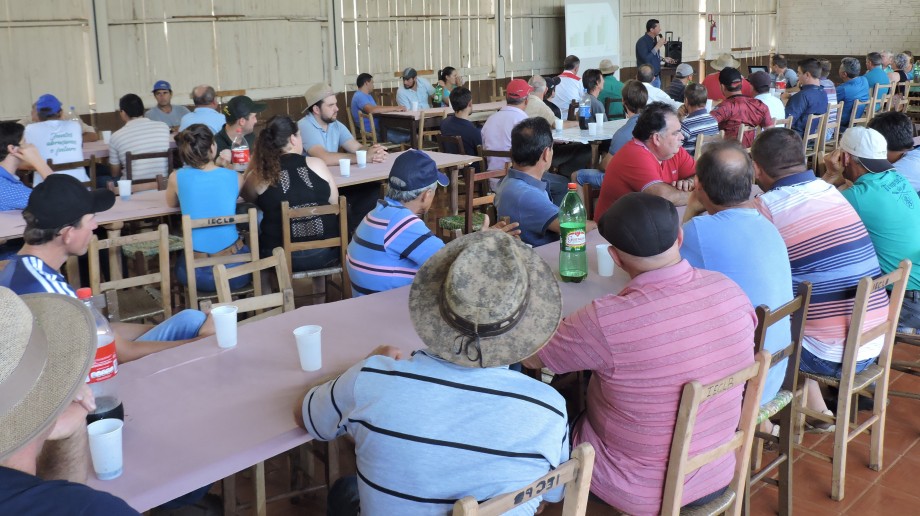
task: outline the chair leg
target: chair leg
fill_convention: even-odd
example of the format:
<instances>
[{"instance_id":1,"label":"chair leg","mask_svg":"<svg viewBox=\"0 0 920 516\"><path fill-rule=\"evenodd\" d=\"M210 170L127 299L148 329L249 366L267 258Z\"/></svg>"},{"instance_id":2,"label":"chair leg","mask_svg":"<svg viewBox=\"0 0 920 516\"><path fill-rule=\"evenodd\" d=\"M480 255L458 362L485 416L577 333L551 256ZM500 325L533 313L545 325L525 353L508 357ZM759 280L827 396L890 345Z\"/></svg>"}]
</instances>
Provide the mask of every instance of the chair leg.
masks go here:
<instances>
[{"instance_id":1,"label":"chair leg","mask_svg":"<svg viewBox=\"0 0 920 516\"><path fill-rule=\"evenodd\" d=\"M225 516L235 516L237 505L236 497L235 474L231 474L222 480L222 485L223 507Z\"/></svg>"},{"instance_id":2,"label":"chair leg","mask_svg":"<svg viewBox=\"0 0 920 516\"><path fill-rule=\"evenodd\" d=\"M869 467L876 471L880 471L883 465L884 440L887 410L889 373L887 371L876 383L875 394L873 398L873 415L878 417L878 421L869 429L870 433L870 450Z\"/></svg>"},{"instance_id":3,"label":"chair leg","mask_svg":"<svg viewBox=\"0 0 920 516\"><path fill-rule=\"evenodd\" d=\"M836 416L834 437L835 441L832 468L832 475L831 498L836 501L841 501L845 494L844 490L845 484L846 461L848 446L849 423L851 410L856 410L852 405L853 397L845 392L841 392L838 396L838 410Z\"/></svg>"},{"instance_id":4,"label":"chair leg","mask_svg":"<svg viewBox=\"0 0 920 516\"><path fill-rule=\"evenodd\" d=\"M793 472L793 462L794 436L793 421L797 420L794 402L780 412L779 453L784 454L787 459L778 467L778 511L780 516L790 516L792 512L792 502L793 488L792 484Z\"/></svg>"},{"instance_id":5,"label":"chair leg","mask_svg":"<svg viewBox=\"0 0 920 516\"><path fill-rule=\"evenodd\" d=\"M260 462L253 466L252 477L253 490L255 495L254 504L254 508L256 516L266 516L267 512L265 476L265 462Z\"/></svg>"}]
</instances>

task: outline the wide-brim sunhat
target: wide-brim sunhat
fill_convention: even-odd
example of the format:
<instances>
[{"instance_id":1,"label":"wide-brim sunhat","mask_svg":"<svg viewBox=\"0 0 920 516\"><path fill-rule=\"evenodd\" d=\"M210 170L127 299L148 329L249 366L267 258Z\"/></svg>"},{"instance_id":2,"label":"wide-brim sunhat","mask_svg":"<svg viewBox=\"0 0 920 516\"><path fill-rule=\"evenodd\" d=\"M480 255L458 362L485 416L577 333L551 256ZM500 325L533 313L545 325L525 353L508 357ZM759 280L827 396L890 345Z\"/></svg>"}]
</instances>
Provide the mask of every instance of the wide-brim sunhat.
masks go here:
<instances>
[{"instance_id":1,"label":"wide-brim sunhat","mask_svg":"<svg viewBox=\"0 0 920 516\"><path fill-rule=\"evenodd\" d=\"M34 294L18 296L10 290L0 287L0 320L5 321L0 328L0 403L0 460L4 459L38 436L49 427L74 398L77 390L86 380L94 359L97 341L95 323L86 306L76 299L58 294Z\"/></svg>"},{"instance_id":2,"label":"wide-brim sunhat","mask_svg":"<svg viewBox=\"0 0 920 516\"><path fill-rule=\"evenodd\" d=\"M725 53L727 54L722 54L715 60L710 63L711 67L716 70L719 71L727 67L735 68L739 68L741 63L738 60L734 59L732 55Z\"/></svg>"},{"instance_id":3,"label":"wide-brim sunhat","mask_svg":"<svg viewBox=\"0 0 920 516\"><path fill-rule=\"evenodd\" d=\"M428 348L427 352L459 365L469 367L493 367L514 364L534 354L547 343L557 329L562 313L561 293L554 273L547 263L532 250L518 240L500 231L486 230L462 237L451 242L428 259L418 271L411 286L409 298L410 315L417 334Z\"/></svg>"}]
</instances>

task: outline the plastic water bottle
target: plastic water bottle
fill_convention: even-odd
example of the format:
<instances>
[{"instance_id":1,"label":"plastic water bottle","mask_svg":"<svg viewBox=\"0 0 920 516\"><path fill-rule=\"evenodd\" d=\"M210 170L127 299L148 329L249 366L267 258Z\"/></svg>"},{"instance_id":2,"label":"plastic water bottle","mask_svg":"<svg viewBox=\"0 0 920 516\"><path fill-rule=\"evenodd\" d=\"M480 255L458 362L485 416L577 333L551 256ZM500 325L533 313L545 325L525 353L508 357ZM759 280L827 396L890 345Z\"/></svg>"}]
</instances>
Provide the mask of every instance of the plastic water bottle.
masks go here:
<instances>
[{"instance_id":1,"label":"plastic water bottle","mask_svg":"<svg viewBox=\"0 0 920 516\"><path fill-rule=\"evenodd\" d=\"M584 131L587 131L589 122L593 121L593 116L591 106L591 101L586 89L583 89L583 93L579 101L578 114L579 128Z\"/></svg>"},{"instance_id":2,"label":"plastic water bottle","mask_svg":"<svg viewBox=\"0 0 920 516\"><path fill-rule=\"evenodd\" d=\"M88 376L87 381L94 395L97 409L87 416L87 423L103 419L114 418L124 420L123 404L118 396L117 387L117 375L118 365L115 340L115 335L107 320L95 307L92 303L92 290L88 288L77 289L77 296L89 309L95 321L97 338L97 348L93 365Z\"/></svg>"},{"instance_id":3,"label":"plastic water bottle","mask_svg":"<svg viewBox=\"0 0 920 516\"><path fill-rule=\"evenodd\" d=\"M235 137L231 146L231 162L233 169L239 172L244 172L246 169L250 159L250 152L248 143L242 134L242 128L237 128Z\"/></svg>"},{"instance_id":4,"label":"plastic water bottle","mask_svg":"<svg viewBox=\"0 0 920 516\"><path fill-rule=\"evenodd\" d=\"M559 219L561 232L560 237L560 245L559 266L562 282L580 282L586 278L588 269L586 247L586 210L577 192L577 183L569 183L567 193L560 206Z\"/></svg>"},{"instance_id":5,"label":"plastic water bottle","mask_svg":"<svg viewBox=\"0 0 920 516\"><path fill-rule=\"evenodd\" d=\"M68 119L79 123L83 123L82 122L80 118L77 114L76 111L75 106L70 106L70 109L68 113Z\"/></svg>"}]
</instances>

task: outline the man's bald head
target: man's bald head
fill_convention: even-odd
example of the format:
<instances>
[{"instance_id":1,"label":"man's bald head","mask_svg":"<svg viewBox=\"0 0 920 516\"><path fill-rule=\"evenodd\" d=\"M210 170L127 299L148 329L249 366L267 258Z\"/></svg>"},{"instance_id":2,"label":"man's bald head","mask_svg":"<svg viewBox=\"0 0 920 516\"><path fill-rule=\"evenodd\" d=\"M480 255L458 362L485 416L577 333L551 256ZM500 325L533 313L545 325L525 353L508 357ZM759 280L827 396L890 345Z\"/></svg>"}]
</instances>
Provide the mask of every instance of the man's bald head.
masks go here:
<instances>
[{"instance_id":1,"label":"man's bald head","mask_svg":"<svg viewBox=\"0 0 920 516\"><path fill-rule=\"evenodd\" d=\"M546 80L542 76L538 75L533 75L528 82L528 83L534 90L532 94L540 98L543 98L543 94L547 88Z\"/></svg>"},{"instance_id":2,"label":"man's bald head","mask_svg":"<svg viewBox=\"0 0 920 516\"><path fill-rule=\"evenodd\" d=\"M754 173L751 157L736 140L721 140L707 145L704 152L696 164L697 178L703 191L715 205L726 207L734 206L747 201L750 197Z\"/></svg>"},{"instance_id":3,"label":"man's bald head","mask_svg":"<svg viewBox=\"0 0 920 516\"><path fill-rule=\"evenodd\" d=\"M216 105L215 101L216 95L214 88L208 85L199 85L194 88L192 92L191 97L195 106L214 106Z\"/></svg>"}]
</instances>

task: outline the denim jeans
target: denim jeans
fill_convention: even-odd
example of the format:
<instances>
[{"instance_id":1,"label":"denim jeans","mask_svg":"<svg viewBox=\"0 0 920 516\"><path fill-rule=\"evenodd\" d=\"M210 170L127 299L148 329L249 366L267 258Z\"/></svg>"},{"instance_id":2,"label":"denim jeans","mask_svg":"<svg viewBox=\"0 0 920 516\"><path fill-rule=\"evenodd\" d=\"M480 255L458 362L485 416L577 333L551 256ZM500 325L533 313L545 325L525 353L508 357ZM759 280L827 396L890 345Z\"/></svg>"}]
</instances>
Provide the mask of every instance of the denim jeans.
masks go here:
<instances>
[{"instance_id":1,"label":"denim jeans","mask_svg":"<svg viewBox=\"0 0 920 516\"><path fill-rule=\"evenodd\" d=\"M386 131L385 140L395 144L399 144L408 143L410 140L410 133L404 129L394 128L387 128Z\"/></svg>"},{"instance_id":2,"label":"denim jeans","mask_svg":"<svg viewBox=\"0 0 920 516\"><path fill-rule=\"evenodd\" d=\"M196 286L199 291L212 292L216 292L216 286L213 274L213 266L199 267L195 269ZM188 285L186 264L184 259L180 259L176 265L176 275L177 279L181 285ZM251 275L245 275L229 280L230 290L235 290L243 287L249 284L252 280ZM249 247L244 245L235 254L242 254L249 253ZM243 264L241 263L225 264L227 268L236 267Z\"/></svg>"},{"instance_id":3,"label":"denim jeans","mask_svg":"<svg viewBox=\"0 0 920 516\"><path fill-rule=\"evenodd\" d=\"M596 169L582 169L577 171L576 176L576 182L580 185L589 184L593 187L600 188L604 177L604 172Z\"/></svg>"},{"instance_id":4,"label":"denim jeans","mask_svg":"<svg viewBox=\"0 0 920 516\"><path fill-rule=\"evenodd\" d=\"M186 309L174 315L142 335L136 341L171 341L188 340L197 337L200 329L207 317L204 313L197 310Z\"/></svg>"},{"instance_id":5,"label":"denim jeans","mask_svg":"<svg viewBox=\"0 0 920 516\"><path fill-rule=\"evenodd\" d=\"M835 362L819 358L809 351L803 348L801 351L800 370L809 373L841 378L842 374L842 363ZM870 358L856 363L855 372L858 373L862 371L871 364L875 362L877 358Z\"/></svg>"},{"instance_id":6,"label":"denim jeans","mask_svg":"<svg viewBox=\"0 0 920 516\"><path fill-rule=\"evenodd\" d=\"M321 249L312 249L292 252L291 262L292 270L298 272L326 268L339 264L340 253L338 248L325 248Z\"/></svg>"}]
</instances>

